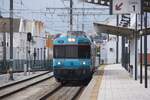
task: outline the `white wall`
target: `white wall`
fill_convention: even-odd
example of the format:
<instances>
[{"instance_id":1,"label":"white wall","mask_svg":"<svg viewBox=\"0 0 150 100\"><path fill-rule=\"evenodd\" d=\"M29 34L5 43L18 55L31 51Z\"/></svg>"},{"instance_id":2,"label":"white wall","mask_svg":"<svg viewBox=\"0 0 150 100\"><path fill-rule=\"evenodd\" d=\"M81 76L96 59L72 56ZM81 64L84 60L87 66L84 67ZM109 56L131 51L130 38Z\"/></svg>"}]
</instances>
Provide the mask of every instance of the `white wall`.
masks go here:
<instances>
[{"instance_id":1,"label":"white wall","mask_svg":"<svg viewBox=\"0 0 150 100\"><path fill-rule=\"evenodd\" d=\"M33 34L33 30L36 30L33 24L33 21L25 21L21 19L20 22L19 32L14 32L13 37L13 58L16 59L26 59L27 57L26 58L27 54L27 47L29 47L29 43L27 41L27 32L32 32ZM40 36L36 39L35 38L35 43L31 42L30 51L31 49L31 55L33 59L33 56L34 48L44 48L45 44L45 39L39 37L46 37L44 35L46 34L44 33L40 33L42 32L38 31ZM5 33L6 35L6 43L7 41L9 45L8 46L6 49L7 49L6 52L7 59L9 59L10 49L9 51L10 45L10 35L9 33ZM4 59L3 58L3 46L2 48L1 44L3 40L3 33L0 33L0 60ZM28 24L25 23L29 22L28 23ZM34 37L36 35L35 33ZM43 50L42 54L44 52ZM40 57L42 56L40 55L39 55Z\"/></svg>"},{"instance_id":2,"label":"white wall","mask_svg":"<svg viewBox=\"0 0 150 100\"><path fill-rule=\"evenodd\" d=\"M106 44L102 45L101 46L101 51L100 49L101 53L101 63L106 63L107 61L107 51Z\"/></svg>"},{"instance_id":3,"label":"white wall","mask_svg":"<svg viewBox=\"0 0 150 100\"><path fill-rule=\"evenodd\" d=\"M111 39L105 43L104 42L102 46L101 44L101 63L103 59L104 61L104 63L107 64L112 64L116 63L116 37L114 36L111 36L109 37L113 39ZM119 51L118 55L119 59L119 62L121 62L121 40L120 40L119 41ZM119 38L120 39L120 36Z\"/></svg>"},{"instance_id":4,"label":"white wall","mask_svg":"<svg viewBox=\"0 0 150 100\"><path fill-rule=\"evenodd\" d=\"M116 41L115 40L111 40L106 44L108 45L107 52L108 53L107 56L107 63L110 64L116 63ZM112 52L111 50L112 48Z\"/></svg>"}]
</instances>

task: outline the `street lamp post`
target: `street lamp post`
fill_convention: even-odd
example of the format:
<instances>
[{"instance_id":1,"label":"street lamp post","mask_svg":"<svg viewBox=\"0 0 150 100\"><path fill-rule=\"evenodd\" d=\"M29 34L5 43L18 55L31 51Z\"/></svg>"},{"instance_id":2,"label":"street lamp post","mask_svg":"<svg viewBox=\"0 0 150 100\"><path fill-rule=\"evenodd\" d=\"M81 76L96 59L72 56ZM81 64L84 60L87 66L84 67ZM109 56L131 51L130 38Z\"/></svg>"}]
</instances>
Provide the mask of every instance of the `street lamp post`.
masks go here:
<instances>
[{"instance_id":1,"label":"street lamp post","mask_svg":"<svg viewBox=\"0 0 150 100\"><path fill-rule=\"evenodd\" d=\"M141 41L143 40L142 37L143 31L142 33L142 29L143 23L142 25L143 21L141 21L141 27L140 36L141 34L140 39L140 82L142 85L143 81L143 76L142 78L143 72L142 66L143 64L143 60L142 62L143 56L142 58L143 54L143 52L142 48L143 50L142 46L143 42ZM140 19L143 20L142 18ZM140 16L142 17L142 15Z\"/></svg>"},{"instance_id":2,"label":"street lamp post","mask_svg":"<svg viewBox=\"0 0 150 100\"><path fill-rule=\"evenodd\" d=\"M138 25L137 20L138 20L137 17L138 17L136 13L135 20L136 18L135 25L135 30L134 34L135 38L135 79L136 81L138 77L137 76L138 72L137 74L137 48L138 50L137 43L137 23Z\"/></svg>"},{"instance_id":3,"label":"street lamp post","mask_svg":"<svg viewBox=\"0 0 150 100\"><path fill-rule=\"evenodd\" d=\"M145 12L144 22L144 26L146 31L144 35L144 58L145 72L145 88L148 88L148 79L147 81L148 76L147 78L148 74L146 73L148 73L147 68L147 12Z\"/></svg>"}]
</instances>

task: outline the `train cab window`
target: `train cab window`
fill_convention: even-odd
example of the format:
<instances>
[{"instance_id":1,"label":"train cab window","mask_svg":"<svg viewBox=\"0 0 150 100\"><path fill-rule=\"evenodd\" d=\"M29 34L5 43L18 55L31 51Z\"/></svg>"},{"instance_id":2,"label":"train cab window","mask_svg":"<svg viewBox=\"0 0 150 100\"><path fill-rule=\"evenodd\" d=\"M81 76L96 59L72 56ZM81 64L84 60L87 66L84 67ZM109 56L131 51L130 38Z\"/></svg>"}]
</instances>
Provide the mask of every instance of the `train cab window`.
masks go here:
<instances>
[{"instance_id":1,"label":"train cab window","mask_svg":"<svg viewBox=\"0 0 150 100\"><path fill-rule=\"evenodd\" d=\"M89 59L90 57L90 45L62 45L64 46L60 45L56 45L58 46L54 46L54 58L74 58L85 59Z\"/></svg>"},{"instance_id":2,"label":"train cab window","mask_svg":"<svg viewBox=\"0 0 150 100\"><path fill-rule=\"evenodd\" d=\"M78 46L66 46L66 58L78 58Z\"/></svg>"},{"instance_id":3,"label":"train cab window","mask_svg":"<svg viewBox=\"0 0 150 100\"><path fill-rule=\"evenodd\" d=\"M78 55L78 57L82 59L87 59L88 58L89 60L90 56L90 45L83 45L82 47L82 45L78 47L78 52L79 50Z\"/></svg>"},{"instance_id":4,"label":"train cab window","mask_svg":"<svg viewBox=\"0 0 150 100\"><path fill-rule=\"evenodd\" d=\"M65 47L63 46L54 46L54 58L61 58L65 57Z\"/></svg>"}]
</instances>

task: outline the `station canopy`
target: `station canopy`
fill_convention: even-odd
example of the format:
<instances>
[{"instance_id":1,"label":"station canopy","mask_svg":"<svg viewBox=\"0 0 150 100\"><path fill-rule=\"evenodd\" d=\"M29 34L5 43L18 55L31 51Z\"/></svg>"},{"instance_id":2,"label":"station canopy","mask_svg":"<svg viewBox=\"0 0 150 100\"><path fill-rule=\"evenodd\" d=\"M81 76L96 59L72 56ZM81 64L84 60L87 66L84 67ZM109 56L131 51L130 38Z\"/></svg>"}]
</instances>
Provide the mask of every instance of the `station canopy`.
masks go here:
<instances>
[{"instance_id":1,"label":"station canopy","mask_svg":"<svg viewBox=\"0 0 150 100\"><path fill-rule=\"evenodd\" d=\"M136 32L137 35L138 33L139 35L141 30L142 32L142 34L148 34L146 35L150 34L150 26L148 29L147 27L147 31L143 26L143 30L140 29L140 27L138 27L137 32L135 29L135 28L124 27L112 25L108 25L100 23L94 23L94 27L97 33L105 33L115 35L122 36L126 36L130 38L132 38Z\"/></svg>"},{"instance_id":2,"label":"station canopy","mask_svg":"<svg viewBox=\"0 0 150 100\"><path fill-rule=\"evenodd\" d=\"M117 24L108 25L110 24L98 23L94 23L94 28L95 28L97 33L105 33L115 35L124 36L133 37L135 33L138 34L140 34L140 31L142 31L142 34L148 34L146 35L150 34L150 28L148 25L147 31L143 26L143 29L141 30L139 25L137 28L137 30L135 30L135 27L128 27L114 26ZM112 0L79 0L87 3L97 4L103 6L111 6L112 2L111 4ZM150 12L150 0L143 0L143 11L146 12Z\"/></svg>"}]
</instances>

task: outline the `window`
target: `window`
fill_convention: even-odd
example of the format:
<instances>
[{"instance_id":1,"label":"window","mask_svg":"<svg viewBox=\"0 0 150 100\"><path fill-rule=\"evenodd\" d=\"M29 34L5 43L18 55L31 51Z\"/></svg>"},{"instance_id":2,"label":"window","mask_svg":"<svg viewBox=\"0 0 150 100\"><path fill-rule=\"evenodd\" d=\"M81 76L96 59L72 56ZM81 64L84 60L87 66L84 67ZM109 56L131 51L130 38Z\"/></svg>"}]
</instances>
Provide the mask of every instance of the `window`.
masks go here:
<instances>
[{"instance_id":1,"label":"window","mask_svg":"<svg viewBox=\"0 0 150 100\"><path fill-rule=\"evenodd\" d=\"M78 46L65 46L66 52L65 58L66 57L67 58L78 58Z\"/></svg>"},{"instance_id":2,"label":"window","mask_svg":"<svg viewBox=\"0 0 150 100\"><path fill-rule=\"evenodd\" d=\"M89 60L90 56L90 45L62 45L64 46L60 45L55 45L54 48L54 58L75 58L84 59L88 58Z\"/></svg>"},{"instance_id":3,"label":"window","mask_svg":"<svg viewBox=\"0 0 150 100\"><path fill-rule=\"evenodd\" d=\"M55 46L54 49L54 58L63 58L65 55L65 48L62 46Z\"/></svg>"},{"instance_id":4,"label":"window","mask_svg":"<svg viewBox=\"0 0 150 100\"><path fill-rule=\"evenodd\" d=\"M110 52L113 52L113 48L110 48Z\"/></svg>"},{"instance_id":5,"label":"window","mask_svg":"<svg viewBox=\"0 0 150 100\"><path fill-rule=\"evenodd\" d=\"M78 46L78 51L79 51L78 53L78 57L81 58L90 58L90 45L82 45L84 46L80 45L82 46Z\"/></svg>"}]
</instances>

